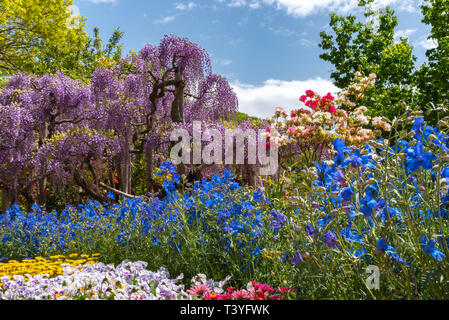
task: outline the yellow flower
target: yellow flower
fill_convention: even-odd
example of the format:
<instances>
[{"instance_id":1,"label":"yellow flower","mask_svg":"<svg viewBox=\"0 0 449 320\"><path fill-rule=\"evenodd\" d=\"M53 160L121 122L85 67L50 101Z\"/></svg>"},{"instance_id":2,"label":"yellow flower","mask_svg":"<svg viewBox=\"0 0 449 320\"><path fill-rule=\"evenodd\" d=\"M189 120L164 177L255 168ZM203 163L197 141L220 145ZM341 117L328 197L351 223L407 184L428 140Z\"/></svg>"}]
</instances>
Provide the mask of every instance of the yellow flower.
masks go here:
<instances>
[{"instance_id":1,"label":"yellow flower","mask_svg":"<svg viewBox=\"0 0 449 320\"><path fill-rule=\"evenodd\" d=\"M87 264L91 264L95 263L96 258L83 259L75 260L67 259L62 254L57 256L51 256L49 261L42 257L37 257L34 259L19 261L14 260L4 263L0 263L0 276L7 276L11 278L15 275L23 275L28 281L33 276L39 274L46 274L51 277L63 274L62 266L66 264L80 265ZM87 255L81 255L83 256L90 257Z\"/></svg>"}]
</instances>

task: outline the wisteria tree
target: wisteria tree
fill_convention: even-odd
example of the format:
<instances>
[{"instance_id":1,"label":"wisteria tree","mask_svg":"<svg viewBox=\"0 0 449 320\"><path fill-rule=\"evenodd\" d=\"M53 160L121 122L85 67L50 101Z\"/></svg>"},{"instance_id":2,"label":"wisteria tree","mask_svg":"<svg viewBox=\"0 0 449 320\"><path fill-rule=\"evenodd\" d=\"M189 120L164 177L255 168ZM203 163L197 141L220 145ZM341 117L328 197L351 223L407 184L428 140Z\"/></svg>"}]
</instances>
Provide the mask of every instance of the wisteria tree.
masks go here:
<instances>
[{"instance_id":1,"label":"wisteria tree","mask_svg":"<svg viewBox=\"0 0 449 320\"><path fill-rule=\"evenodd\" d=\"M217 121L230 118L237 110L237 99L226 79L218 75L212 74L209 55L204 49L186 39L175 36L165 36L159 46L148 45L137 54L127 57L119 69L112 72L101 70L93 76L92 85L97 95L105 89L111 94L105 83L113 83L117 87L121 87L121 99L115 107L109 122L114 130L120 130L122 151L120 157L120 164L121 190L127 193L131 191L131 169L132 155L143 155L146 163L146 184L149 191L153 190L155 186L153 179L154 162L159 152L168 153L169 143L167 131L175 124L188 124L194 120L207 121ZM98 100L100 104L110 100L107 93Z\"/></svg>"},{"instance_id":2,"label":"wisteria tree","mask_svg":"<svg viewBox=\"0 0 449 320\"><path fill-rule=\"evenodd\" d=\"M24 173L29 169L30 153L34 138L32 122L32 117L29 111L16 105L6 106L0 105L0 139L0 188L2 192L2 213L8 208L9 204L17 200L19 193L23 191L29 191L29 180ZM25 195L30 193L24 192Z\"/></svg>"},{"instance_id":3,"label":"wisteria tree","mask_svg":"<svg viewBox=\"0 0 449 320\"><path fill-rule=\"evenodd\" d=\"M153 169L159 158L167 158L170 147L169 132L176 126L188 126L195 120L212 123L232 118L237 109L237 99L226 79L211 72L210 59L206 51L188 40L174 36L165 36L159 46L148 45L137 54L130 55L112 68L98 68L93 74L89 83L85 84L71 79L61 73L37 77L21 74L12 77L0 93L0 103L4 128L15 128L16 131L0 130L1 174L9 179L2 177L3 203L5 208L18 198L19 193L33 203L45 204L48 179L59 186L77 186L81 194L100 201L106 201L104 189L130 196L134 193L132 177L139 160L143 160L147 191L154 191ZM25 176L27 181L18 181L20 176Z\"/></svg>"}]
</instances>

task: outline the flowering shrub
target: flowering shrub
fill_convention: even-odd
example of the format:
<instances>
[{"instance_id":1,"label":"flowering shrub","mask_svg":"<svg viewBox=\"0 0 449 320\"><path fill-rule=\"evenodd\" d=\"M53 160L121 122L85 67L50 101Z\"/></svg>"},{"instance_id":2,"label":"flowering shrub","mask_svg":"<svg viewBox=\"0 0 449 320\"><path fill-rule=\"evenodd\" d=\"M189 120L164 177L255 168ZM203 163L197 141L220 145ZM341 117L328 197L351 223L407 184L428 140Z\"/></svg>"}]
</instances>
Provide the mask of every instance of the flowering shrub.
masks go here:
<instances>
[{"instance_id":1,"label":"flowering shrub","mask_svg":"<svg viewBox=\"0 0 449 320\"><path fill-rule=\"evenodd\" d=\"M375 75L361 79L360 74L356 74L356 82L349 87L347 91L339 93L336 99L330 92L323 97L311 90L307 90L305 95L300 97L300 101L304 103L306 107L293 110L289 114L281 108L277 108L274 116L271 120L271 125L266 134L271 141L282 147L281 154L288 159L292 156L300 155L305 166L311 165L316 161L324 158L331 152L330 148L335 138L343 138L348 145L361 146L367 142L379 138L383 131L391 131L391 125L387 123L386 119L378 117L372 119L366 115L367 108L363 106L356 108L351 99L363 99L364 92L374 85Z\"/></svg>"},{"instance_id":2,"label":"flowering shrub","mask_svg":"<svg viewBox=\"0 0 449 320\"><path fill-rule=\"evenodd\" d=\"M425 125L422 117L413 118L408 115L413 124L411 132L397 131L388 139L369 142L364 148L348 147L342 139L335 139L333 144L336 154L332 161L316 163L316 176L311 192L303 194L293 203L284 204L294 213L279 232L277 244L263 254L266 259L278 259L285 262L284 270L290 270L292 264L297 273L291 272L289 277L296 277L299 287L323 288L326 296L369 297L401 297L414 298L433 297L440 298L447 297L448 283L439 281L447 277L448 223L449 188L447 184L449 176L448 158L449 136L435 127ZM359 286L360 276L368 265L378 266L382 273L382 285L380 291L367 291L365 285ZM343 287L348 283L353 283L348 291ZM319 288L312 297L320 296Z\"/></svg>"},{"instance_id":3,"label":"flowering shrub","mask_svg":"<svg viewBox=\"0 0 449 320\"><path fill-rule=\"evenodd\" d=\"M62 274L52 277L40 274L31 276L28 280L20 275L16 275L11 278L6 276L0 277L0 299L11 300L84 300L88 299L93 300L167 300L190 299L189 295L184 290L184 286L178 283L183 276L170 280L168 271L162 268L157 272L146 271L146 262L124 262L116 267L99 263L84 265L64 265Z\"/></svg>"}]
</instances>

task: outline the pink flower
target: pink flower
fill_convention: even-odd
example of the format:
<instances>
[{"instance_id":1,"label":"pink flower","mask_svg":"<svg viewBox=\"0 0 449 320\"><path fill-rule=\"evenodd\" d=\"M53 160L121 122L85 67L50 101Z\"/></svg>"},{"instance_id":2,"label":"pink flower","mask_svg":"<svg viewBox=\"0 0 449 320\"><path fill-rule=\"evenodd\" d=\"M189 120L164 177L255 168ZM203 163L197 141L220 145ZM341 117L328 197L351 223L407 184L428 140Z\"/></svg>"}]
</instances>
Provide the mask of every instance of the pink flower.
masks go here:
<instances>
[{"instance_id":1,"label":"pink flower","mask_svg":"<svg viewBox=\"0 0 449 320\"><path fill-rule=\"evenodd\" d=\"M306 95L302 95L304 96L301 96L299 100L302 102L305 102L307 100L307 96Z\"/></svg>"},{"instance_id":2,"label":"pink flower","mask_svg":"<svg viewBox=\"0 0 449 320\"><path fill-rule=\"evenodd\" d=\"M264 291L271 291L269 292L276 290L268 285L264 284L259 284L259 288L263 290Z\"/></svg>"},{"instance_id":3,"label":"pink flower","mask_svg":"<svg viewBox=\"0 0 449 320\"><path fill-rule=\"evenodd\" d=\"M210 290L210 288L208 285L204 284L199 284L194 287L188 290L186 292L192 296L202 296L202 297L208 294Z\"/></svg>"},{"instance_id":4,"label":"pink flower","mask_svg":"<svg viewBox=\"0 0 449 320\"><path fill-rule=\"evenodd\" d=\"M315 96L315 92L311 90L307 90L306 93L307 96L311 98Z\"/></svg>"},{"instance_id":5,"label":"pink flower","mask_svg":"<svg viewBox=\"0 0 449 320\"><path fill-rule=\"evenodd\" d=\"M294 126L293 126L289 128L288 131L289 134L298 134L297 128Z\"/></svg>"},{"instance_id":6,"label":"pink flower","mask_svg":"<svg viewBox=\"0 0 449 320\"><path fill-rule=\"evenodd\" d=\"M277 290L278 292L285 293L295 292L295 289L291 289L287 287L279 287Z\"/></svg>"},{"instance_id":7,"label":"pink flower","mask_svg":"<svg viewBox=\"0 0 449 320\"><path fill-rule=\"evenodd\" d=\"M323 98L325 98L332 101L334 100L334 98L331 93L329 93Z\"/></svg>"},{"instance_id":8,"label":"pink flower","mask_svg":"<svg viewBox=\"0 0 449 320\"><path fill-rule=\"evenodd\" d=\"M221 295L221 299L216 299L219 300L231 300L232 297L230 293L224 293Z\"/></svg>"},{"instance_id":9,"label":"pink flower","mask_svg":"<svg viewBox=\"0 0 449 320\"><path fill-rule=\"evenodd\" d=\"M251 299L251 293L246 290L236 290L238 291L234 291L231 296L232 296L232 298L239 300L246 300Z\"/></svg>"}]
</instances>

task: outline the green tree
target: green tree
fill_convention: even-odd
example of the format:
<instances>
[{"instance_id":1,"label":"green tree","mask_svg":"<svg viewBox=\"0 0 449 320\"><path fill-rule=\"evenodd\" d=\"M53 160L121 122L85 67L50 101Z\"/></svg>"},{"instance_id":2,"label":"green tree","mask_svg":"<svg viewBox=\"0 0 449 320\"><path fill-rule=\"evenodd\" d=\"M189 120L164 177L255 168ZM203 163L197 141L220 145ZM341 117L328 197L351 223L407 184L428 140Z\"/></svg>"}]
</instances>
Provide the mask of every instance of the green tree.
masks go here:
<instances>
[{"instance_id":1,"label":"green tree","mask_svg":"<svg viewBox=\"0 0 449 320\"><path fill-rule=\"evenodd\" d=\"M100 65L106 66L110 66L118 63L122 56L122 50L123 46L119 43L124 34L119 28L114 31L107 44L103 48L98 28L93 28L94 36L90 37L74 39L73 43L67 43L64 45L54 44L50 44L42 49L37 55L36 61L24 68L30 73L42 75L46 73L54 73L60 71L69 76L76 79L89 79L93 71Z\"/></svg>"},{"instance_id":2,"label":"green tree","mask_svg":"<svg viewBox=\"0 0 449 320\"><path fill-rule=\"evenodd\" d=\"M122 46L118 43L124 34L117 28L105 48L101 48L101 40L98 35L98 29L94 29L94 35L92 39L85 30L85 17L74 15L71 9L74 0L0 0L0 76L9 76L18 72L26 72L39 75L61 71L74 78L84 79L90 77L91 72L100 64L108 64L118 60L121 56Z\"/></svg>"},{"instance_id":3,"label":"green tree","mask_svg":"<svg viewBox=\"0 0 449 320\"><path fill-rule=\"evenodd\" d=\"M394 11L388 7L382 10L373 10L370 5L374 0L361 0L358 5L365 8L364 16L366 21L358 21L356 16L352 15L344 16L339 16L335 14L330 14L330 26L333 33L320 32L321 40L320 46L324 52L320 56L320 58L333 64L336 69L330 74L336 86L342 89L346 87L353 81L355 72L359 71L365 75L373 73L377 74L376 86L367 93L362 103L369 108L371 113L375 115L383 115L390 118L401 113L403 101L410 101L413 95L414 73L416 58L413 54L413 48L406 38L401 38L399 42L395 42L395 29L399 23Z\"/></svg>"},{"instance_id":4,"label":"green tree","mask_svg":"<svg viewBox=\"0 0 449 320\"><path fill-rule=\"evenodd\" d=\"M420 102L425 105L431 102L435 105L445 103L449 98L449 0L425 0L421 8L423 16L422 22L430 26L431 28L428 40L433 41L435 47L431 48L426 51L426 55L428 59L428 63L424 64L417 73L417 82L421 95Z\"/></svg>"}]
</instances>

